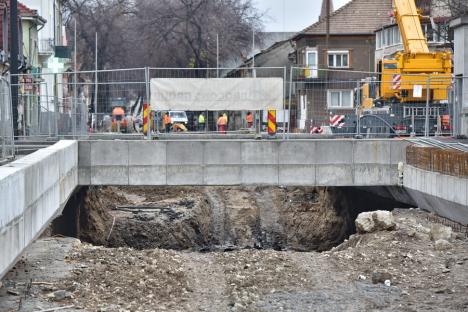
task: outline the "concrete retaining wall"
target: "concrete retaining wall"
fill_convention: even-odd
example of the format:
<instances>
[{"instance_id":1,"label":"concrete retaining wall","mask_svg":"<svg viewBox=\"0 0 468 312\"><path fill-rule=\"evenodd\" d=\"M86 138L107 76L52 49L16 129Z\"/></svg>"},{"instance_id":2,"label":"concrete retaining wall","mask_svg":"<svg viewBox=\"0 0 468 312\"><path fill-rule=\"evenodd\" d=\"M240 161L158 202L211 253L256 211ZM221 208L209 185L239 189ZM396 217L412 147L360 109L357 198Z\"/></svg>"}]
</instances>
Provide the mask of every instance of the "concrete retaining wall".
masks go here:
<instances>
[{"instance_id":1,"label":"concrete retaining wall","mask_svg":"<svg viewBox=\"0 0 468 312\"><path fill-rule=\"evenodd\" d=\"M78 181L78 143L74 141L61 141L52 146L45 148L0 168L0 279L6 273L23 251L47 226L51 219L60 212L77 185Z\"/></svg>"},{"instance_id":2,"label":"concrete retaining wall","mask_svg":"<svg viewBox=\"0 0 468 312\"><path fill-rule=\"evenodd\" d=\"M246 140L213 141L205 140L178 141L79 141L79 185L263 185L352 186L381 185L396 185L398 181L397 163L405 160L406 142L395 140L335 140L250 141Z\"/></svg>"},{"instance_id":3,"label":"concrete retaining wall","mask_svg":"<svg viewBox=\"0 0 468 312\"><path fill-rule=\"evenodd\" d=\"M433 212L450 219L464 224L468 224L468 179L454 176L447 175L435 172L428 171L407 165L404 170L404 185L407 191L420 208Z\"/></svg>"}]
</instances>

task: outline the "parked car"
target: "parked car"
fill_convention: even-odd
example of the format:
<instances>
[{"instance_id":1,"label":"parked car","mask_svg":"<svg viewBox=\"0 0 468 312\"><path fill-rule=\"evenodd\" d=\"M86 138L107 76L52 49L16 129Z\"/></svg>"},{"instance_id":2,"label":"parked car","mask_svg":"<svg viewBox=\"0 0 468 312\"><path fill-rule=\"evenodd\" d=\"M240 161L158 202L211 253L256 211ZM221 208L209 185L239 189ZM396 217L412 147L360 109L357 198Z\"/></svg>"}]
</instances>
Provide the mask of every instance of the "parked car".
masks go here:
<instances>
[{"instance_id":1,"label":"parked car","mask_svg":"<svg viewBox=\"0 0 468 312\"><path fill-rule=\"evenodd\" d=\"M169 114L172 123L180 123L186 125L188 124L188 120L187 115L185 111L170 111Z\"/></svg>"}]
</instances>

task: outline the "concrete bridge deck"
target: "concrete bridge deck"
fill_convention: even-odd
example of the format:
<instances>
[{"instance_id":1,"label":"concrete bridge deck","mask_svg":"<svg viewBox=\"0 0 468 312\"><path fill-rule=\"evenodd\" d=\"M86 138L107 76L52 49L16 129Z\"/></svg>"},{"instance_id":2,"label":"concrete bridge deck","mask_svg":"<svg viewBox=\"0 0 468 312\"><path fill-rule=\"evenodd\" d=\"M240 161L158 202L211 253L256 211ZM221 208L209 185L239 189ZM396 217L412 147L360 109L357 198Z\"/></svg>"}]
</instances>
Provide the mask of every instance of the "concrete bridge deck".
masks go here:
<instances>
[{"instance_id":1,"label":"concrete bridge deck","mask_svg":"<svg viewBox=\"0 0 468 312\"><path fill-rule=\"evenodd\" d=\"M152 141L79 141L79 185L85 185L281 185L336 186L398 185L398 163L405 160L405 148L408 143L402 140L288 140L284 141L228 140L192 140L182 141L178 140Z\"/></svg>"}]
</instances>

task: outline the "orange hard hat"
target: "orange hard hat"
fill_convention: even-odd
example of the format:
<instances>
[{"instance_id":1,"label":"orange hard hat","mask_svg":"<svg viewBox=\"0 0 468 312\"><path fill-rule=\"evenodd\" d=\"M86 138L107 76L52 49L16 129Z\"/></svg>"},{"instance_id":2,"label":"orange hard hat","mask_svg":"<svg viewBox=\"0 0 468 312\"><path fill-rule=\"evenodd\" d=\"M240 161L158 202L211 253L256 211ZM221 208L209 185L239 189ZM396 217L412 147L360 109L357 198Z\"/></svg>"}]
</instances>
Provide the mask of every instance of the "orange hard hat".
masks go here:
<instances>
[{"instance_id":1,"label":"orange hard hat","mask_svg":"<svg viewBox=\"0 0 468 312\"><path fill-rule=\"evenodd\" d=\"M123 108L121 107L115 107L112 112L113 115L125 115L125 112Z\"/></svg>"}]
</instances>

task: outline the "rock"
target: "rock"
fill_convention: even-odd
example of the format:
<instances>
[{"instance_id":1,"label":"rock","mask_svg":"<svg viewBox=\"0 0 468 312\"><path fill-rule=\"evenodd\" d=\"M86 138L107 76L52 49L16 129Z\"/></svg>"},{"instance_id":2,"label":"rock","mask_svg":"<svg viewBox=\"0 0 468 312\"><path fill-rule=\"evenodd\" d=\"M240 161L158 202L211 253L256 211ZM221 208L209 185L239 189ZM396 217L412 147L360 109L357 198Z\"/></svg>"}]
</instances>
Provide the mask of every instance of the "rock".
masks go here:
<instances>
[{"instance_id":1,"label":"rock","mask_svg":"<svg viewBox=\"0 0 468 312\"><path fill-rule=\"evenodd\" d=\"M430 238L432 241L443 240L449 241L451 239L452 235L452 228L450 227L439 224L433 224L431 225L430 234Z\"/></svg>"},{"instance_id":2,"label":"rock","mask_svg":"<svg viewBox=\"0 0 468 312\"><path fill-rule=\"evenodd\" d=\"M384 284L388 287L392 286L391 285L391 281L389 280L385 280Z\"/></svg>"},{"instance_id":3,"label":"rock","mask_svg":"<svg viewBox=\"0 0 468 312\"><path fill-rule=\"evenodd\" d=\"M453 233L452 234L452 238L454 239L461 240L465 239L465 234L463 233L459 233L455 232Z\"/></svg>"},{"instance_id":4,"label":"rock","mask_svg":"<svg viewBox=\"0 0 468 312\"><path fill-rule=\"evenodd\" d=\"M356 226L358 233L369 233L382 230L391 230L395 229L396 225L392 212L386 211L374 211L372 212L368 212L360 213L355 221Z\"/></svg>"},{"instance_id":5,"label":"rock","mask_svg":"<svg viewBox=\"0 0 468 312\"><path fill-rule=\"evenodd\" d=\"M392 276L390 273L386 272L384 272L374 271L372 274L372 282L373 284L384 283L388 280L390 282L392 278Z\"/></svg>"},{"instance_id":6,"label":"rock","mask_svg":"<svg viewBox=\"0 0 468 312\"><path fill-rule=\"evenodd\" d=\"M54 292L48 294L47 297L54 301L61 301L63 300L72 298L72 293L64 290L58 290Z\"/></svg>"}]
</instances>

